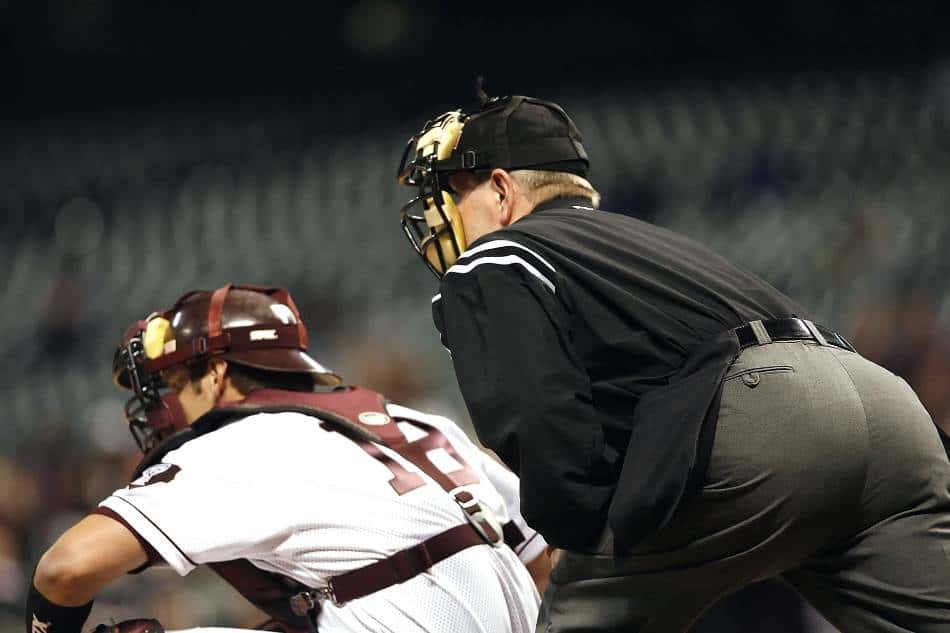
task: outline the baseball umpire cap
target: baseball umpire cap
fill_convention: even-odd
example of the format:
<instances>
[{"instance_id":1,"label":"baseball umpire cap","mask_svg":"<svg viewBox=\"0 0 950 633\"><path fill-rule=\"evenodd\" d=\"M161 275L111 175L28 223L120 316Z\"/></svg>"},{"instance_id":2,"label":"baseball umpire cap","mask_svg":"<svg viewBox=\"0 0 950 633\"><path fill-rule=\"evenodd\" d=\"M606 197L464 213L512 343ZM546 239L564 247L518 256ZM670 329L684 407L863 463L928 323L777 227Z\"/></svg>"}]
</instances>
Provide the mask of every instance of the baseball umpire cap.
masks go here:
<instances>
[{"instance_id":1,"label":"baseball umpire cap","mask_svg":"<svg viewBox=\"0 0 950 633\"><path fill-rule=\"evenodd\" d=\"M407 145L399 171L399 179L402 184L417 184L407 178L420 159L426 159L425 146L419 143L427 133L441 125L447 117L456 119L462 126L457 144L449 157L437 160L429 168L438 173L482 170L495 168L564 171L586 178L589 168L589 161L580 131L563 109L556 103L526 96L508 96L489 99L485 104L472 111L459 110L447 113L426 124L420 132L412 137ZM416 154L414 159L408 160L414 150Z\"/></svg>"},{"instance_id":2,"label":"baseball umpire cap","mask_svg":"<svg viewBox=\"0 0 950 633\"><path fill-rule=\"evenodd\" d=\"M399 184L418 187L418 195L403 206L400 213L403 230L414 249L437 277L441 277L467 247L463 224L458 209L450 195L449 179L454 173L482 171L498 168L509 170L525 169L565 172L586 178L590 165L579 130L563 109L555 103L527 96L487 98L482 105L472 111L458 110L448 112L426 123L420 131L411 137L403 153L397 173Z\"/></svg>"}]
</instances>

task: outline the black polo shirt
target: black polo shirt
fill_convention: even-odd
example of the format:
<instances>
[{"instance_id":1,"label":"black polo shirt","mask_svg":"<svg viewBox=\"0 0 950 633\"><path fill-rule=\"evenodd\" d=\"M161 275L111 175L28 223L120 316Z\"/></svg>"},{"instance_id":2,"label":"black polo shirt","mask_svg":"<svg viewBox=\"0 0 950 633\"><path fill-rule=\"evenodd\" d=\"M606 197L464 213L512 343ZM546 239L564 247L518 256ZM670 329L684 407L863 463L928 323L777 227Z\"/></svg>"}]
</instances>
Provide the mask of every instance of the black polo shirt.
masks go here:
<instances>
[{"instance_id":1,"label":"black polo shirt","mask_svg":"<svg viewBox=\"0 0 950 633\"><path fill-rule=\"evenodd\" d=\"M474 242L445 275L433 303L434 321L453 360L460 387L479 439L521 477L522 514L554 546L584 550L599 538L630 437L633 412L642 394L669 381L698 346L724 331L756 319L790 316L807 317L802 308L767 283L684 236L628 216L592 209L585 198L561 198L539 205L531 214Z\"/></svg>"}]
</instances>

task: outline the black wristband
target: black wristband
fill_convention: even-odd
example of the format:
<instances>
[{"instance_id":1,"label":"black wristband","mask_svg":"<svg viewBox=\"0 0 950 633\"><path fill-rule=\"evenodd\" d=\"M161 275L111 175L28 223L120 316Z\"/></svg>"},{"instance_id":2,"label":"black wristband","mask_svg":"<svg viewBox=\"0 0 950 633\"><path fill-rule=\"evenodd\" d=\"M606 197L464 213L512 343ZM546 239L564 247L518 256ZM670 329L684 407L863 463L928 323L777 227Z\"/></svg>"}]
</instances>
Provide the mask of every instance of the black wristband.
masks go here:
<instances>
[{"instance_id":1,"label":"black wristband","mask_svg":"<svg viewBox=\"0 0 950 633\"><path fill-rule=\"evenodd\" d=\"M82 627L89 615L93 604L92 600L84 605L73 607L68 607L55 604L42 595L31 580L25 615L26 633L82 633Z\"/></svg>"}]
</instances>

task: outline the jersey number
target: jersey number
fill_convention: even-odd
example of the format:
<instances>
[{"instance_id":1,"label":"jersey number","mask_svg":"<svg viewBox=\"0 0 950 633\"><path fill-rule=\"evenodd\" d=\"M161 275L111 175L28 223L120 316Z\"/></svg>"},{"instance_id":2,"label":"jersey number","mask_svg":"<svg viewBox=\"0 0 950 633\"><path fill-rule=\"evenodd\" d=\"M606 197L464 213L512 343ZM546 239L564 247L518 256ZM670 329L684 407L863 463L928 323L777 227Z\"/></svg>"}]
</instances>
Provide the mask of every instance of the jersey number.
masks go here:
<instances>
[{"instance_id":1,"label":"jersey number","mask_svg":"<svg viewBox=\"0 0 950 633\"><path fill-rule=\"evenodd\" d=\"M451 443L440 430L435 427L412 420L404 420L427 434L414 441L405 440L389 447L432 478L447 491L466 485L478 483L479 479L474 470L457 452ZM369 455L384 465L392 472L393 476L389 483L397 494L402 495L422 486L426 483L418 473L408 471L400 463L381 451L377 445L363 439L351 438ZM461 467L448 473L441 471L429 458L430 451L443 449Z\"/></svg>"}]
</instances>

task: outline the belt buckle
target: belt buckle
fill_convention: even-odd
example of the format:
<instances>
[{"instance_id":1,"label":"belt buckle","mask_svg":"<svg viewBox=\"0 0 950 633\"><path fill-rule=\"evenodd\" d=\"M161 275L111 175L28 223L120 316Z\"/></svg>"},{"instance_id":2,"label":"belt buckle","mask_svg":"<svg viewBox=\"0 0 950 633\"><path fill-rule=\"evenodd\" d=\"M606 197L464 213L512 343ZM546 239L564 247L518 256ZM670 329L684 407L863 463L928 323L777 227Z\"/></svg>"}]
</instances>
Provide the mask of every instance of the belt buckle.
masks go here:
<instances>
[{"instance_id":1,"label":"belt buckle","mask_svg":"<svg viewBox=\"0 0 950 633\"><path fill-rule=\"evenodd\" d=\"M470 492L459 487L450 491L454 499L461 509L466 520L475 531L486 543L495 547L504 542L502 524L491 509L483 507L476 496ZM483 525L483 521L496 534L496 538L492 539Z\"/></svg>"},{"instance_id":2,"label":"belt buckle","mask_svg":"<svg viewBox=\"0 0 950 633\"><path fill-rule=\"evenodd\" d=\"M503 530L501 525L497 518L491 510L483 508L475 500L474 504L478 508L472 513L469 512L465 504L459 503L462 507L463 513L468 523L483 540L488 544L494 547L498 547L503 541ZM488 532L482 524L482 521L495 532L496 538L492 539Z\"/></svg>"},{"instance_id":3,"label":"belt buckle","mask_svg":"<svg viewBox=\"0 0 950 633\"><path fill-rule=\"evenodd\" d=\"M312 614L317 607L320 600L324 601L329 600L336 606L341 606L344 604L336 598L332 577L326 587L321 587L301 592L291 597L289 600L292 612L296 615L303 617Z\"/></svg>"},{"instance_id":4,"label":"belt buckle","mask_svg":"<svg viewBox=\"0 0 950 633\"><path fill-rule=\"evenodd\" d=\"M331 601L335 606L342 606L344 603L337 598L333 581L333 578L330 578L327 583L327 587L321 587L314 590L320 599Z\"/></svg>"},{"instance_id":5,"label":"belt buckle","mask_svg":"<svg viewBox=\"0 0 950 633\"><path fill-rule=\"evenodd\" d=\"M493 520L486 515L481 510L472 515L465 512L465 517L467 521L481 538L488 544L494 547L498 547L502 541L500 524L496 528L497 519ZM496 536L495 541L491 538L481 523L483 521L488 524L495 532Z\"/></svg>"}]
</instances>

